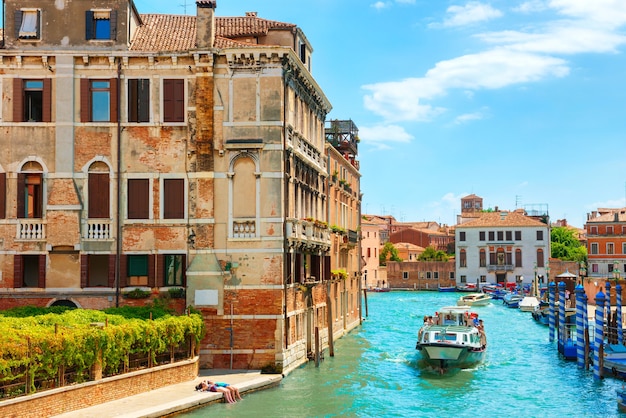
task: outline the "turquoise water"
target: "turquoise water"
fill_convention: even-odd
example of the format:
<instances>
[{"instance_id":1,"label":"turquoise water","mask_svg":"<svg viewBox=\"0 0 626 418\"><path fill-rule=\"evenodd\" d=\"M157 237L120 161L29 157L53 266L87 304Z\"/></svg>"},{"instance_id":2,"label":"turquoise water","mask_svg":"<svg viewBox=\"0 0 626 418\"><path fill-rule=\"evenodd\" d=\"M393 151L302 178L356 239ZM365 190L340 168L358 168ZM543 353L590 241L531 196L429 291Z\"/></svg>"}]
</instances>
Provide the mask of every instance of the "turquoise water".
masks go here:
<instances>
[{"instance_id":1,"label":"turquoise water","mask_svg":"<svg viewBox=\"0 0 626 418\"><path fill-rule=\"evenodd\" d=\"M186 417L432 417L621 417L617 409L616 389L622 388L623 381L607 378L597 382L591 371L578 369L576 363L560 360L555 343L549 343L547 327L536 324L530 314L503 306L499 300L488 306L472 308L484 319L489 345L485 363L473 369L458 371L441 376L434 372L420 369L417 364L418 353L415 349L416 335L425 315L432 314L442 306L455 304L459 294L431 292L392 292L368 294L369 314L362 327L336 342L334 358L327 356L317 369L312 362L290 373L278 387L248 394L239 403L211 405L181 416Z\"/></svg>"}]
</instances>

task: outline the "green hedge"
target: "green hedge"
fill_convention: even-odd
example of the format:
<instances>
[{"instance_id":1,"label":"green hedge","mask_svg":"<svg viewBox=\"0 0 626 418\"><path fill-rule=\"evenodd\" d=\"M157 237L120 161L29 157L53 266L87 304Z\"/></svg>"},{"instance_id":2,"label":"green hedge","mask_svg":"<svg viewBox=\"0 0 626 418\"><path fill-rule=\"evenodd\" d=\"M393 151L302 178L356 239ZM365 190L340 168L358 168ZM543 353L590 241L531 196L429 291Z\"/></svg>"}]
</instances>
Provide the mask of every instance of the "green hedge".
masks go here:
<instances>
[{"instance_id":1,"label":"green hedge","mask_svg":"<svg viewBox=\"0 0 626 418\"><path fill-rule=\"evenodd\" d=\"M61 370L72 368L79 372L87 373L98 360L98 353L102 353L102 369L108 374L116 374L132 354L146 354L152 357L183 345L193 339L198 343L204 335L204 323L201 315L194 313L187 316L175 316L155 307L142 308L126 308L106 310L117 314L94 310L76 309L59 309L57 313L47 313L39 307L0 312L0 334L2 338L0 344L0 385L27 378L32 391L35 376L39 379L54 379ZM138 319L152 316L153 320ZM25 312L30 312L31 316L23 316Z\"/></svg>"}]
</instances>

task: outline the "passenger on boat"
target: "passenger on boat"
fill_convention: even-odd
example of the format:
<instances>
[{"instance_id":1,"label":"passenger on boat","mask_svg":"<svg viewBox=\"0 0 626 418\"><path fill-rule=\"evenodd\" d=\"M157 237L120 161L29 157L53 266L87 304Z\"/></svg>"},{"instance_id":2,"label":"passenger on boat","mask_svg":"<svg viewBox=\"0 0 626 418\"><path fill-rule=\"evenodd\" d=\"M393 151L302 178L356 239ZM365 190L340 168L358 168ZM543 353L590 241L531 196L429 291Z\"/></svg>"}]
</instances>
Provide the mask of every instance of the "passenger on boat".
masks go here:
<instances>
[{"instance_id":1,"label":"passenger on boat","mask_svg":"<svg viewBox=\"0 0 626 418\"><path fill-rule=\"evenodd\" d=\"M481 344L482 346L486 346L486 340L483 322L482 318L481 320L478 321L477 329L478 329L480 336Z\"/></svg>"},{"instance_id":2,"label":"passenger on boat","mask_svg":"<svg viewBox=\"0 0 626 418\"><path fill-rule=\"evenodd\" d=\"M434 324L433 319L433 317L431 316L427 316L426 319L426 324L428 325L432 325Z\"/></svg>"}]
</instances>

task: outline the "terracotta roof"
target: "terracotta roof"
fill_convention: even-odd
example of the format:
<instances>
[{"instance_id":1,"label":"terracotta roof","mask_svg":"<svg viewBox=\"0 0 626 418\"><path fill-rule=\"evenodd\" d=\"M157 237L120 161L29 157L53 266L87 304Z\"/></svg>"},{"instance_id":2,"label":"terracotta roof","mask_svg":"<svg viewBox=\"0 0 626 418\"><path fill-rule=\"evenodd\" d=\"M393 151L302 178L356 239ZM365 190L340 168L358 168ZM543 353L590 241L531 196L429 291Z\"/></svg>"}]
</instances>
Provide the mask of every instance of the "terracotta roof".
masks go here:
<instances>
[{"instance_id":1,"label":"terracotta roof","mask_svg":"<svg viewBox=\"0 0 626 418\"><path fill-rule=\"evenodd\" d=\"M484 227L531 227L535 226L540 227L549 227L546 224L517 212L497 211L499 212L491 212L481 213L481 216L477 219L472 220L457 226L457 229Z\"/></svg>"},{"instance_id":2,"label":"terracotta roof","mask_svg":"<svg viewBox=\"0 0 626 418\"><path fill-rule=\"evenodd\" d=\"M619 209L601 209L597 210L602 214L598 216L587 220L587 223L591 223L622 222L626 222L626 208L621 208Z\"/></svg>"},{"instance_id":3,"label":"terracotta roof","mask_svg":"<svg viewBox=\"0 0 626 418\"><path fill-rule=\"evenodd\" d=\"M194 49L196 45L196 16L157 14L140 14L143 24L138 28L129 50L135 51L156 52L183 51ZM242 37L254 37L267 35L270 29L292 29L297 25L258 18L254 13L249 12L243 17L215 17L216 33L215 48L257 46L253 44L236 39Z\"/></svg>"},{"instance_id":4,"label":"terracotta roof","mask_svg":"<svg viewBox=\"0 0 626 418\"><path fill-rule=\"evenodd\" d=\"M196 20L196 16L155 14L142 14L141 18L144 24L139 27L131 44L130 50L135 51L157 52L158 51L183 51L195 48Z\"/></svg>"},{"instance_id":5,"label":"terracotta roof","mask_svg":"<svg viewBox=\"0 0 626 418\"><path fill-rule=\"evenodd\" d=\"M286 23L258 18L255 12L247 12L245 17L216 17L216 35L228 38L232 38L250 36L262 36L266 35L270 29L292 29L297 26L294 24Z\"/></svg>"}]
</instances>

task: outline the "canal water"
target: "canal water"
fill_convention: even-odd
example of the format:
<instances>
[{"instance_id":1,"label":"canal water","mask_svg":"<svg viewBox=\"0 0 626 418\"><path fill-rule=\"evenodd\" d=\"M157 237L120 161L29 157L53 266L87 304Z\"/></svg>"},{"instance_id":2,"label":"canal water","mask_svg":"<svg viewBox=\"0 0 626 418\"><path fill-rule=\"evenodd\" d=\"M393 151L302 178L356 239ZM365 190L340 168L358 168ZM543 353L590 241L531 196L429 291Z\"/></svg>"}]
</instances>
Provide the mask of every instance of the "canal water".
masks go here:
<instances>
[{"instance_id":1,"label":"canal water","mask_svg":"<svg viewBox=\"0 0 626 418\"><path fill-rule=\"evenodd\" d=\"M326 356L317 369L312 362L290 373L278 387L244 395L244 399L234 404L215 404L193 411L181 417L477 417L626 417L618 412L616 391L624 382L611 378L596 381L591 370L579 369L575 362L561 360L554 343L549 342L548 328L534 322L530 314L506 307L497 299L487 306L472 308L484 319L488 342L486 362L472 369L455 371L441 376L433 371L421 369L418 365L419 354L415 348L417 331L425 315L430 315L443 306L456 304L459 293L420 292L391 292L387 293L368 293L369 314L361 327L335 343L335 357Z\"/></svg>"}]
</instances>

